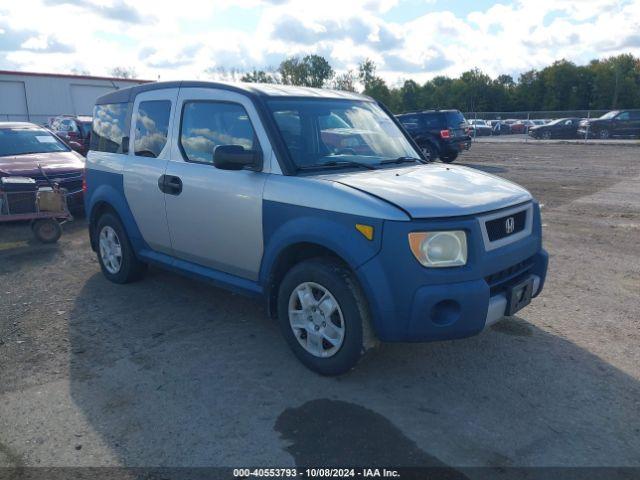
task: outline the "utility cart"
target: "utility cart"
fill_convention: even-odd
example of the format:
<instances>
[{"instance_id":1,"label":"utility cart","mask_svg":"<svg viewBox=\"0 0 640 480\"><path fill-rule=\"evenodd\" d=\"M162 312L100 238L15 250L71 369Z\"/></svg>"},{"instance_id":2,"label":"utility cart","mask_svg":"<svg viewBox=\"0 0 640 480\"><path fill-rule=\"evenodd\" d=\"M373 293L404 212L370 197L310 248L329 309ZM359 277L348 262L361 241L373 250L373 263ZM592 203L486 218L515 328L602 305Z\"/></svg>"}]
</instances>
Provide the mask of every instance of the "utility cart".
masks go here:
<instances>
[{"instance_id":1,"label":"utility cart","mask_svg":"<svg viewBox=\"0 0 640 480\"><path fill-rule=\"evenodd\" d=\"M35 238L44 243L56 243L62 234L62 224L73 219L68 209L66 199L66 191L60 188L58 184L49 181L49 186L39 187L34 179L26 177L1 177L0 182L0 223L20 221L30 221Z\"/></svg>"}]
</instances>

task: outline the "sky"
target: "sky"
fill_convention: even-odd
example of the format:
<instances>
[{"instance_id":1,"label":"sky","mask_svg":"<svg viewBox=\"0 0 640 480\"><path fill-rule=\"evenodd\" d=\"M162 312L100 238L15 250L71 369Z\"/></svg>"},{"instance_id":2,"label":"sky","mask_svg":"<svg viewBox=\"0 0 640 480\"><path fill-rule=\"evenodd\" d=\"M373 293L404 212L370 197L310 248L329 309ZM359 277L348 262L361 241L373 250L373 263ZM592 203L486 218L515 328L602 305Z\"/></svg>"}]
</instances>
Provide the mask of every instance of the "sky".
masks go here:
<instances>
[{"instance_id":1,"label":"sky","mask_svg":"<svg viewBox=\"0 0 640 480\"><path fill-rule=\"evenodd\" d=\"M640 57L640 0L230 0L0 0L0 69L7 70L108 75L114 67L134 68L138 78L156 80L221 78L221 71L275 68L285 57L313 53L324 56L339 73L355 68L365 57L376 61L379 74L393 86L409 78L423 82L437 75L457 76L464 71L477 67L493 77L504 73L514 76L533 68L541 68L563 58L582 65L593 59L629 52Z\"/></svg>"}]
</instances>

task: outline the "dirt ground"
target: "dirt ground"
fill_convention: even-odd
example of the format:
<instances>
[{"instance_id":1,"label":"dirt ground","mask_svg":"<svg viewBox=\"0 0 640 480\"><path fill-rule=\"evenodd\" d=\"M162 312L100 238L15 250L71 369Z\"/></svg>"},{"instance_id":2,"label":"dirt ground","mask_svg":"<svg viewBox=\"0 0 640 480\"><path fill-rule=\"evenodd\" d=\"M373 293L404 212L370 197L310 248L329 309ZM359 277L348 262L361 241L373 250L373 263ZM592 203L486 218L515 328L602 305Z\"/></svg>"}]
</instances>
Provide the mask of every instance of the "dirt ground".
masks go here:
<instances>
[{"instance_id":1,"label":"dirt ground","mask_svg":"<svg viewBox=\"0 0 640 480\"><path fill-rule=\"evenodd\" d=\"M261 302L248 299L154 268L143 281L121 287L105 280L89 247L83 219L68 226L58 246L32 244L27 226L0 226L0 466L185 466L404 465L509 467L516 466L640 466L640 148L632 146L477 143L457 162L511 179L526 186L543 204L544 242L551 256L548 280L543 295L516 316L473 338L451 342L384 345L350 374L337 378L322 378L306 370L291 354Z\"/></svg>"}]
</instances>

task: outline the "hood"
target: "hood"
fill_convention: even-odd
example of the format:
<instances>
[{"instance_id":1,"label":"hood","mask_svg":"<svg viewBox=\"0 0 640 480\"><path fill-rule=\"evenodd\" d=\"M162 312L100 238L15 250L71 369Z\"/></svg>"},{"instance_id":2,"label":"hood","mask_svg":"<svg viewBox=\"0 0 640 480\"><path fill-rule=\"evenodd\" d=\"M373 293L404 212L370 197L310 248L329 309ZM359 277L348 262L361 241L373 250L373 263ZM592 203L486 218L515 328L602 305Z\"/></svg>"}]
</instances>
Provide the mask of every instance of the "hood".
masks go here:
<instances>
[{"instance_id":1,"label":"hood","mask_svg":"<svg viewBox=\"0 0 640 480\"><path fill-rule=\"evenodd\" d=\"M361 171L320 176L325 180L335 181L383 199L408 212L412 218L431 218L470 215L495 210L528 201L532 198L527 190L507 180L471 168L431 163L400 168L388 168L364 172Z\"/></svg>"},{"instance_id":2,"label":"hood","mask_svg":"<svg viewBox=\"0 0 640 480\"><path fill-rule=\"evenodd\" d=\"M26 176L28 177L40 175L38 164L47 173L55 174L84 169L84 158L75 152L71 151L69 152L58 152L31 154L12 156L4 156L0 157L0 175L5 176Z\"/></svg>"}]
</instances>

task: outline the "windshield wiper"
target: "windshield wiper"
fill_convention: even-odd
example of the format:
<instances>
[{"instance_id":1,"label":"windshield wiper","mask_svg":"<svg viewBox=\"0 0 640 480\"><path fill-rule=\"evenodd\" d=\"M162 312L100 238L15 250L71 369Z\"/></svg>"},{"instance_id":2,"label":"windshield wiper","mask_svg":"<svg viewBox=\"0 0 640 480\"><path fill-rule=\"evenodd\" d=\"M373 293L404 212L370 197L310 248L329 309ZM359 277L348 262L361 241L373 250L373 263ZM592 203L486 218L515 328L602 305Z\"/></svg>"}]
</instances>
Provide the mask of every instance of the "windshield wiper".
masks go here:
<instances>
[{"instance_id":1,"label":"windshield wiper","mask_svg":"<svg viewBox=\"0 0 640 480\"><path fill-rule=\"evenodd\" d=\"M332 160L332 161L302 166L298 167L298 170L302 170L317 169L327 167L342 167L355 166L365 168L371 170L378 169L371 164L349 160L344 160L338 161Z\"/></svg>"},{"instance_id":2,"label":"windshield wiper","mask_svg":"<svg viewBox=\"0 0 640 480\"><path fill-rule=\"evenodd\" d=\"M424 163L424 161L423 160L418 158L405 156L402 156L395 159L382 160L379 164L392 164L409 163L413 163L417 162Z\"/></svg>"}]
</instances>

